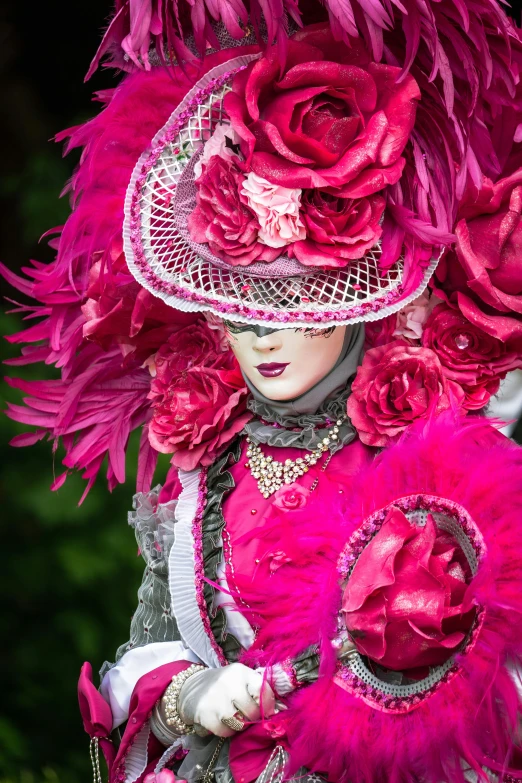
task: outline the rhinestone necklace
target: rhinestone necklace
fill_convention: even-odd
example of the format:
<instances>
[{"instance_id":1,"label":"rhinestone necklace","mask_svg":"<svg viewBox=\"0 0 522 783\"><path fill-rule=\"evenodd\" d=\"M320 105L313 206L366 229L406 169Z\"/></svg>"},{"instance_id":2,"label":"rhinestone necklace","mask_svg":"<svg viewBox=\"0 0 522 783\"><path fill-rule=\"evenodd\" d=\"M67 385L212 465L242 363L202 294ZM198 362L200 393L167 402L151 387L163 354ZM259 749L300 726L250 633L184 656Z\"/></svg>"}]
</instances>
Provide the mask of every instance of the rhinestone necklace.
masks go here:
<instances>
[{"instance_id":1,"label":"rhinestone necklace","mask_svg":"<svg viewBox=\"0 0 522 783\"><path fill-rule=\"evenodd\" d=\"M266 456L262 451L260 445L255 443L251 437L247 437L247 450L246 454L248 461L245 465L250 471L253 478L257 480L259 490L264 498L268 498L283 486L292 484L320 460L323 455L329 448L330 444L338 440L339 428L346 417L337 420L335 425L329 430L328 434L314 450L304 456L295 460L287 459L283 462L277 461L271 456ZM331 454L323 468L327 466L331 458Z\"/></svg>"}]
</instances>

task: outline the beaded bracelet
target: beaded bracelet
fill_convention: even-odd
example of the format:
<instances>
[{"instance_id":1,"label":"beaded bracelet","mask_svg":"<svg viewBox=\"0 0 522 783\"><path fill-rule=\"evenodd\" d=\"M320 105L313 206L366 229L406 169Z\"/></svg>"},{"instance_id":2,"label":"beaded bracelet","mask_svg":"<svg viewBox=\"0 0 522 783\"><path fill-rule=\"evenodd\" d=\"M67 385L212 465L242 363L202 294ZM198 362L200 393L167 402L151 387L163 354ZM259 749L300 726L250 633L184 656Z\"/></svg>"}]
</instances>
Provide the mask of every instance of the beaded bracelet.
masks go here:
<instances>
[{"instance_id":1,"label":"beaded bracelet","mask_svg":"<svg viewBox=\"0 0 522 783\"><path fill-rule=\"evenodd\" d=\"M206 669L206 667L200 664L193 664L173 677L171 682L165 692L163 699L165 714L165 723L170 727L179 735L185 735L194 733L194 727L187 724L181 719L178 710L178 700L181 689L186 680L198 672Z\"/></svg>"}]
</instances>

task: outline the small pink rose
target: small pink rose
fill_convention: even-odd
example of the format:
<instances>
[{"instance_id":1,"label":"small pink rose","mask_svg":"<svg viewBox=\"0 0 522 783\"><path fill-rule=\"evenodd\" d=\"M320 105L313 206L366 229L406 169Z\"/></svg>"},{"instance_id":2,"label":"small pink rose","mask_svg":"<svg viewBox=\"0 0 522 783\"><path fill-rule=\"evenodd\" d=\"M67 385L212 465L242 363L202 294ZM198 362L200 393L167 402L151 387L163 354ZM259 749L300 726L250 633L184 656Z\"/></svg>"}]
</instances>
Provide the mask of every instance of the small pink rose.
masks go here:
<instances>
[{"instance_id":1,"label":"small pink rose","mask_svg":"<svg viewBox=\"0 0 522 783\"><path fill-rule=\"evenodd\" d=\"M233 160L214 155L203 167L202 174L196 181L196 207L188 219L188 226L191 237L195 242L208 245L211 251L217 256L233 266L245 266L258 261L273 261L279 255L279 251L260 242L259 235L260 225L257 216L248 206L246 197L241 194L244 176Z\"/></svg>"},{"instance_id":2,"label":"small pink rose","mask_svg":"<svg viewBox=\"0 0 522 783\"><path fill-rule=\"evenodd\" d=\"M403 337L407 339L416 341L421 339L424 326L434 306L439 300L435 297L430 297L426 291L411 303L398 312L396 319L396 327L393 333L394 337Z\"/></svg>"},{"instance_id":3,"label":"small pink rose","mask_svg":"<svg viewBox=\"0 0 522 783\"><path fill-rule=\"evenodd\" d=\"M306 239L302 239L291 247L291 252L303 265L329 267L347 266L351 260L362 258L368 250L377 244L382 232L380 222L385 206L385 199L379 194L357 199L342 198L320 190L305 190L302 199L302 217L306 231Z\"/></svg>"},{"instance_id":4,"label":"small pink rose","mask_svg":"<svg viewBox=\"0 0 522 783\"><path fill-rule=\"evenodd\" d=\"M260 241L273 248L280 248L305 238L305 229L300 216L300 206L301 188L289 188L274 184L250 171L244 181L241 193L246 197L248 205L257 216L260 227L258 235Z\"/></svg>"},{"instance_id":5,"label":"small pink rose","mask_svg":"<svg viewBox=\"0 0 522 783\"><path fill-rule=\"evenodd\" d=\"M469 320L457 309L442 303L436 307L425 325L422 341L424 346L436 352L442 365L445 376L461 386L465 393L464 406L467 410L475 410L483 408L498 390L500 382L506 375L508 371L522 366L522 355L509 341L504 342L485 331Z\"/></svg>"},{"instance_id":6,"label":"small pink rose","mask_svg":"<svg viewBox=\"0 0 522 783\"><path fill-rule=\"evenodd\" d=\"M172 454L172 464L184 470L191 470L200 465L207 466L213 462L241 431L251 417L246 407L248 392L242 376L231 352L227 352L217 361L211 356L205 365L190 366L179 374L170 372L170 363L166 360L162 369L157 363L157 373L152 382L149 398L152 402L153 413L148 432L150 444L159 452Z\"/></svg>"},{"instance_id":7,"label":"small pink rose","mask_svg":"<svg viewBox=\"0 0 522 783\"><path fill-rule=\"evenodd\" d=\"M207 163L214 156L218 156L225 160L238 156L239 146L240 139L232 127L228 125L219 124L212 135L204 145L202 153L194 166L194 175L197 180L202 173L203 165Z\"/></svg>"},{"instance_id":8,"label":"small pink rose","mask_svg":"<svg viewBox=\"0 0 522 783\"><path fill-rule=\"evenodd\" d=\"M280 550L280 551L269 553L267 554L267 558L270 562L269 563L269 568L271 573L275 573L279 568L288 563L292 562L291 558L287 556L287 555L284 551Z\"/></svg>"},{"instance_id":9,"label":"small pink rose","mask_svg":"<svg viewBox=\"0 0 522 783\"><path fill-rule=\"evenodd\" d=\"M294 484L280 488L274 495L274 505L278 508L284 511L290 511L299 509L304 507L308 501L308 500L311 491L297 484Z\"/></svg>"}]
</instances>

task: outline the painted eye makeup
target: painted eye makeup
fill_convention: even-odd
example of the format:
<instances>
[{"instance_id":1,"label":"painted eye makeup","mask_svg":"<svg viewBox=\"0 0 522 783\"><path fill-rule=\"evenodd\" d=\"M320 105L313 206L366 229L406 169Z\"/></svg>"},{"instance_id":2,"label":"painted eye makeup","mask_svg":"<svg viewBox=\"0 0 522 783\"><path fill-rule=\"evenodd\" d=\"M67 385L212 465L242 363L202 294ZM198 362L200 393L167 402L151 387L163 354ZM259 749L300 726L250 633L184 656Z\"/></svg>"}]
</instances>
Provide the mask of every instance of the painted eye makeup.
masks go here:
<instances>
[{"instance_id":1,"label":"painted eye makeup","mask_svg":"<svg viewBox=\"0 0 522 783\"><path fill-rule=\"evenodd\" d=\"M238 334L250 331L254 332L257 337L263 337L282 330L278 328L270 328L255 324L245 324L235 323L224 319L223 323L228 332L232 334Z\"/></svg>"},{"instance_id":2,"label":"painted eye makeup","mask_svg":"<svg viewBox=\"0 0 522 783\"><path fill-rule=\"evenodd\" d=\"M223 324L229 333L235 335L246 332L252 331L259 338L266 336L279 331L287 331L280 328L272 328L266 327L256 324L243 324L229 321L224 319ZM320 329L312 327L302 328L296 328L293 332L304 332L305 336L310 338L317 337L324 337L328 339L337 327L333 326L324 329Z\"/></svg>"}]
</instances>

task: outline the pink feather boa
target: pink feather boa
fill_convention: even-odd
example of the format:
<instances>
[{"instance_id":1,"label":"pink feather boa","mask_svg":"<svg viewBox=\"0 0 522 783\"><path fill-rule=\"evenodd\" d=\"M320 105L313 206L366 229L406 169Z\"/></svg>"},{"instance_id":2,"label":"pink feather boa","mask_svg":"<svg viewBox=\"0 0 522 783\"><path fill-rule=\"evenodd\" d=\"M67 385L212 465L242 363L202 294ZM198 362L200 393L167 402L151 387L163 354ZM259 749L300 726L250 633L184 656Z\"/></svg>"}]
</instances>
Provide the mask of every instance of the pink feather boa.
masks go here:
<instances>
[{"instance_id":1,"label":"pink feather boa","mask_svg":"<svg viewBox=\"0 0 522 783\"><path fill-rule=\"evenodd\" d=\"M273 524L281 526L281 547L289 561L278 569L263 586L262 596L247 577L237 582L244 601L249 604L261 627L253 648L245 655L245 663L265 665L296 656L312 643L319 643L321 651L320 680L293 693L288 702L289 709L270 721L272 736L281 735L291 751L291 772L303 765L337 783L411 783L415 781L463 783L465 768L482 775L482 765L508 770L517 748L517 722L521 712L520 694L506 664L522 660L522 451L496 433L486 421L475 417L459 423L451 412L410 429L397 444L384 451L343 492L349 503L342 509L336 491L329 506L311 497L306 507L294 515L274 510ZM336 559L346 539L371 514L401 496L418 493L434 494L460 503L469 513L483 534L487 550L474 581L475 601L485 607L485 621L472 650L458 658L461 671L413 710L399 716L376 710L332 682L337 660L330 641L334 636L341 598Z\"/></svg>"}]
</instances>

